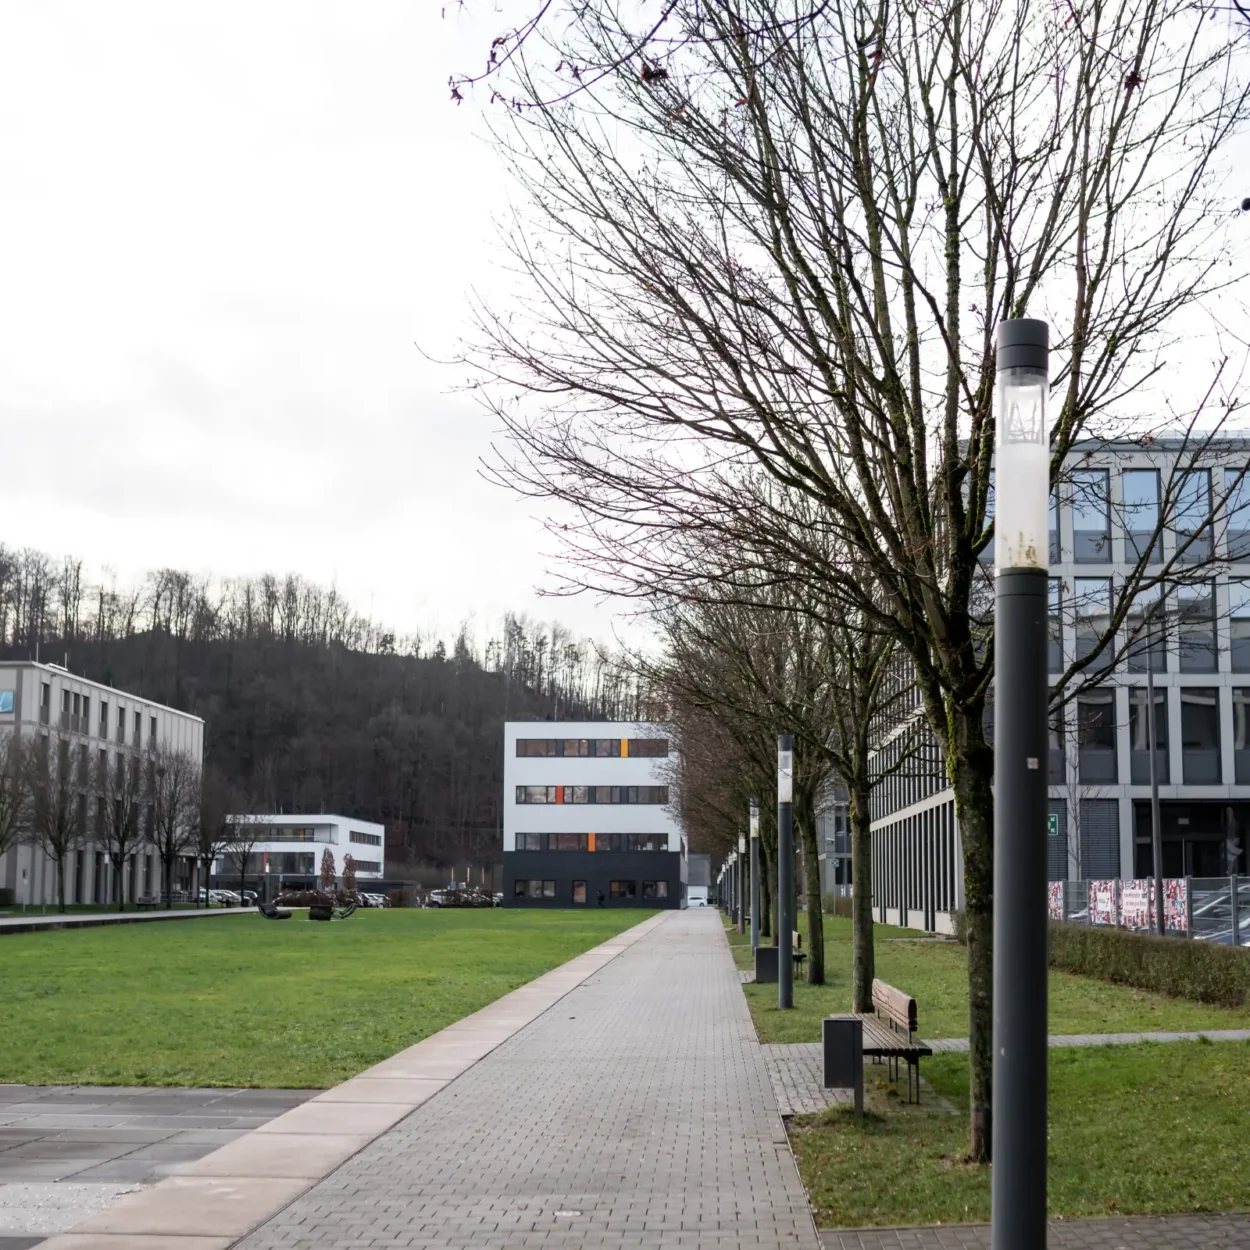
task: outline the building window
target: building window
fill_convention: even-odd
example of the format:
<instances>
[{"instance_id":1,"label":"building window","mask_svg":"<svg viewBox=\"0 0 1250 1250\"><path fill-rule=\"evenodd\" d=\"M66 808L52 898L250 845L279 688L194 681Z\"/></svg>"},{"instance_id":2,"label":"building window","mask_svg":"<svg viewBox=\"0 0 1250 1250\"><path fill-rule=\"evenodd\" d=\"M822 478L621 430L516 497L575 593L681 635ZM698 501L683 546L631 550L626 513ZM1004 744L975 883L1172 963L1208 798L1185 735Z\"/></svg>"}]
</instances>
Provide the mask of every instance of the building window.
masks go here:
<instances>
[{"instance_id":1,"label":"building window","mask_svg":"<svg viewBox=\"0 0 1250 1250\"><path fill-rule=\"evenodd\" d=\"M1135 595L1126 617L1128 636L1126 651L1128 670L1132 672L1165 672L1167 667L1165 600L1159 585L1140 591Z\"/></svg>"},{"instance_id":2,"label":"building window","mask_svg":"<svg viewBox=\"0 0 1250 1250\"><path fill-rule=\"evenodd\" d=\"M540 851L544 849L543 843L546 835L539 833L516 833L515 838L515 850L520 851Z\"/></svg>"},{"instance_id":3,"label":"building window","mask_svg":"<svg viewBox=\"0 0 1250 1250\"><path fill-rule=\"evenodd\" d=\"M125 743L125 709L120 706L117 710L116 736L118 743Z\"/></svg>"},{"instance_id":4,"label":"building window","mask_svg":"<svg viewBox=\"0 0 1250 1250\"><path fill-rule=\"evenodd\" d=\"M360 844L378 846L382 845L382 836L358 831L352 830L348 833L350 842Z\"/></svg>"},{"instance_id":5,"label":"building window","mask_svg":"<svg viewBox=\"0 0 1250 1250\"><path fill-rule=\"evenodd\" d=\"M1157 563L1161 558L1160 542L1158 536L1160 513L1159 475L1157 469L1132 469L1123 471L1122 477L1125 542L1125 559L1133 564L1145 557L1146 563Z\"/></svg>"},{"instance_id":6,"label":"building window","mask_svg":"<svg viewBox=\"0 0 1250 1250\"><path fill-rule=\"evenodd\" d=\"M595 852L616 852L623 851L626 847L626 835L619 833L600 833L595 835Z\"/></svg>"},{"instance_id":7,"label":"building window","mask_svg":"<svg viewBox=\"0 0 1250 1250\"><path fill-rule=\"evenodd\" d=\"M361 859L355 859L354 862L355 869L360 872L372 872L376 873L381 871L381 862Z\"/></svg>"},{"instance_id":8,"label":"building window","mask_svg":"<svg viewBox=\"0 0 1250 1250\"><path fill-rule=\"evenodd\" d=\"M1075 658L1079 661L1092 653L1107 632L1110 623L1111 581L1107 578L1075 578L1074 582L1075 640ZM1089 667L1096 670L1109 665L1111 647L1107 646Z\"/></svg>"},{"instance_id":9,"label":"building window","mask_svg":"<svg viewBox=\"0 0 1250 1250\"><path fill-rule=\"evenodd\" d=\"M1174 525L1179 559L1181 563L1200 563L1210 558L1212 551L1210 470L1193 470L1180 473L1176 500Z\"/></svg>"},{"instance_id":10,"label":"building window","mask_svg":"<svg viewBox=\"0 0 1250 1250\"><path fill-rule=\"evenodd\" d=\"M1079 755L1079 774L1081 783L1113 783L1117 779L1116 770L1114 692L1109 690L1091 692L1078 701Z\"/></svg>"},{"instance_id":11,"label":"building window","mask_svg":"<svg viewBox=\"0 0 1250 1250\"><path fill-rule=\"evenodd\" d=\"M1061 556L1061 548L1058 499L1057 490L1052 488L1049 497L1049 554L1051 563L1056 564L1060 562Z\"/></svg>"},{"instance_id":12,"label":"building window","mask_svg":"<svg viewBox=\"0 0 1250 1250\"><path fill-rule=\"evenodd\" d=\"M1233 561L1244 562L1250 559L1250 467L1236 469L1227 467L1224 472L1226 496L1226 526L1228 558Z\"/></svg>"},{"instance_id":13,"label":"building window","mask_svg":"<svg viewBox=\"0 0 1250 1250\"><path fill-rule=\"evenodd\" d=\"M642 897L645 899L666 899L668 896L667 885L667 881L644 881L642 884Z\"/></svg>"},{"instance_id":14,"label":"building window","mask_svg":"<svg viewBox=\"0 0 1250 1250\"><path fill-rule=\"evenodd\" d=\"M1235 780L1237 784L1250 784L1250 688L1233 688L1232 692Z\"/></svg>"},{"instance_id":15,"label":"building window","mask_svg":"<svg viewBox=\"0 0 1250 1250\"><path fill-rule=\"evenodd\" d=\"M141 743L142 713L136 710L133 714L133 744L138 747Z\"/></svg>"},{"instance_id":16,"label":"building window","mask_svg":"<svg viewBox=\"0 0 1250 1250\"><path fill-rule=\"evenodd\" d=\"M1048 717L1048 783L1053 784L1064 784L1066 780L1064 773L1064 713L1062 708L1051 711Z\"/></svg>"},{"instance_id":17,"label":"building window","mask_svg":"<svg viewBox=\"0 0 1250 1250\"><path fill-rule=\"evenodd\" d=\"M516 754L518 758L543 757L554 757L556 753L556 741L551 739L518 739Z\"/></svg>"},{"instance_id":18,"label":"building window","mask_svg":"<svg viewBox=\"0 0 1250 1250\"><path fill-rule=\"evenodd\" d=\"M1184 784L1218 784L1220 780L1220 762L1218 690L1213 688L1182 687L1180 691L1182 744L1182 780Z\"/></svg>"},{"instance_id":19,"label":"building window","mask_svg":"<svg viewBox=\"0 0 1250 1250\"><path fill-rule=\"evenodd\" d=\"M669 753L669 744L666 738L638 738L628 740L628 753L630 757L649 758L660 758L667 757Z\"/></svg>"},{"instance_id":20,"label":"building window","mask_svg":"<svg viewBox=\"0 0 1250 1250\"><path fill-rule=\"evenodd\" d=\"M86 734L90 734L90 698L84 695L82 698L81 711L81 716L79 726L82 732Z\"/></svg>"},{"instance_id":21,"label":"building window","mask_svg":"<svg viewBox=\"0 0 1250 1250\"><path fill-rule=\"evenodd\" d=\"M1063 671L1061 606L1061 580L1057 578L1049 578L1048 586L1048 673L1060 675Z\"/></svg>"},{"instance_id":22,"label":"building window","mask_svg":"<svg viewBox=\"0 0 1250 1250\"><path fill-rule=\"evenodd\" d=\"M587 900L587 883L584 881L574 881L572 884L572 902L576 905L584 905Z\"/></svg>"},{"instance_id":23,"label":"building window","mask_svg":"<svg viewBox=\"0 0 1250 1250\"><path fill-rule=\"evenodd\" d=\"M516 803L521 804L552 804L556 802L556 786L521 785L516 787Z\"/></svg>"},{"instance_id":24,"label":"building window","mask_svg":"<svg viewBox=\"0 0 1250 1250\"><path fill-rule=\"evenodd\" d=\"M514 883L514 897L533 899L555 899L555 880L527 879L517 879Z\"/></svg>"},{"instance_id":25,"label":"building window","mask_svg":"<svg viewBox=\"0 0 1250 1250\"><path fill-rule=\"evenodd\" d=\"M610 882L609 893L610 898L633 901L636 897L636 882L632 880L614 880Z\"/></svg>"},{"instance_id":26,"label":"building window","mask_svg":"<svg viewBox=\"0 0 1250 1250\"><path fill-rule=\"evenodd\" d=\"M1129 719L1131 784L1150 784L1148 693L1146 686L1129 687ZM1167 689L1155 689L1155 726L1156 776L1159 784L1169 784L1167 720Z\"/></svg>"},{"instance_id":27,"label":"building window","mask_svg":"<svg viewBox=\"0 0 1250 1250\"><path fill-rule=\"evenodd\" d=\"M1213 672L1216 667L1215 629L1213 583L1208 580L1177 586L1177 628L1180 672Z\"/></svg>"},{"instance_id":28,"label":"building window","mask_svg":"<svg viewBox=\"0 0 1250 1250\"><path fill-rule=\"evenodd\" d=\"M107 738L108 734L109 714L109 704L103 700L100 705L98 734L102 738Z\"/></svg>"},{"instance_id":29,"label":"building window","mask_svg":"<svg viewBox=\"0 0 1250 1250\"><path fill-rule=\"evenodd\" d=\"M575 852L588 850L588 833L548 833L547 838L547 851L566 851Z\"/></svg>"},{"instance_id":30,"label":"building window","mask_svg":"<svg viewBox=\"0 0 1250 1250\"><path fill-rule=\"evenodd\" d=\"M1250 580L1233 580L1228 583L1230 607L1230 666L1233 672L1250 672Z\"/></svg>"},{"instance_id":31,"label":"building window","mask_svg":"<svg viewBox=\"0 0 1250 1250\"><path fill-rule=\"evenodd\" d=\"M149 717L149 746L155 745L157 736L157 719L155 715Z\"/></svg>"},{"instance_id":32,"label":"building window","mask_svg":"<svg viewBox=\"0 0 1250 1250\"><path fill-rule=\"evenodd\" d=\"M50 708L50 683L46 682L41 682L40 715L40 722L45 725L49 723Z\"/></svg>"},{"instance_id":33,"label":"building window","mask_svg":"<svg viewBox=\"0 0 1250 1250\"><path fill-rule=\"evenodd\" d=\"M1075 471L1072 476L1072 502L1074 559L1078 563L1107 563L1111 562L1110 539L1110 515L1108 489L1109 471L1102 469Z\"/></svg>"},{"instance_id":34,"label":"building window","mask_svg":"<svg viewBox=\"0 0 1250 1250\"><path fill-rule=\"evenodd\" d=\"M627 834L627 849L631 851L666 851L668 847L668 838L666 834Z\"/></svg>"}]
</instances>

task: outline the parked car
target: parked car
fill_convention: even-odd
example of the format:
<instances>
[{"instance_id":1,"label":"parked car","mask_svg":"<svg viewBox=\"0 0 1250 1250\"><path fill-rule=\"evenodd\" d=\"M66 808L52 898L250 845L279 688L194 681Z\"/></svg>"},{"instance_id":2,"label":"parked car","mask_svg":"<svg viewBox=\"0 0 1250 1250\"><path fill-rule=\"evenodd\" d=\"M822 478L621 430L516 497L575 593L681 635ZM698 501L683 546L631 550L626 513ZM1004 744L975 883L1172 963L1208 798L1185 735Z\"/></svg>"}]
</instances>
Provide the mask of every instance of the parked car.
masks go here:
<instances>
[{"instance_id":1,"label":"parked car","mask_svg":"<svg viewBox=\"0 0 1250 1250\"><path fill-rule=\"evenodd\" d=\"M364 901L364 906L379 908L384 908L390 906L389 901L385 895L374 893L365 893L360 896Z\"/></svg>"}]
</instances>

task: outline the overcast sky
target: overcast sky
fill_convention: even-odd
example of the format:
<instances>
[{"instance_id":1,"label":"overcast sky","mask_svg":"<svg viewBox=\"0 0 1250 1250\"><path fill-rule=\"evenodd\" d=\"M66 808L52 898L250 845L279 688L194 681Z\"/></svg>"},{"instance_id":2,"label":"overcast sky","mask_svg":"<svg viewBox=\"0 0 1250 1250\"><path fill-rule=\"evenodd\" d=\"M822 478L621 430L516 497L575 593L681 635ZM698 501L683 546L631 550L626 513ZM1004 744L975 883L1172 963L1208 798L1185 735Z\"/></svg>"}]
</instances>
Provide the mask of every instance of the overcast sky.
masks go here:
<instances>
[{"instance_id":1,"label":"overcast sky","mask_svg":"<svg viewBox=\"0 0 1250 1250\"><path fill-rule=\"evenodd\" d=\"M3 542L82 556L93 570L108 563L128 577L160 564L225 574L293 570L347 590L360 607L400 629L453 627L470 614L484 627L509 608L555 618L602 637L611 631L611 611L590 602L537 600L548 543L529 505L478 478L493 425L469 400L446 394L459 378L423 360L413 343L447 352L466 321L465 289L490 285L493 210L507 197L476 105L448 103L447 75L481 61L487 29L441 13L442 0L297 1L7 0L0 7L0 412L5 437Z\"/></svg>"}]
</instances>

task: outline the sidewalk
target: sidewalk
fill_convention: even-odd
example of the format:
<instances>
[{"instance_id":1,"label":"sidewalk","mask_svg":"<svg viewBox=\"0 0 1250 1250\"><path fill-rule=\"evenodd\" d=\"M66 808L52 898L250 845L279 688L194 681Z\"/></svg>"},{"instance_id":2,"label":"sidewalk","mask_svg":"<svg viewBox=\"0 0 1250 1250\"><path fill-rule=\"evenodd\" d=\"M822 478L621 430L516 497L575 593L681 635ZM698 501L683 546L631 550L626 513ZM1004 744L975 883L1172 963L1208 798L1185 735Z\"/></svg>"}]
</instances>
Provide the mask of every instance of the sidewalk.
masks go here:
<instances>
[{"instance_id":1,"label":"sidewalk","mask_svg":"<svg viewBox=\"0 0 1250 1250\"><path fill-rule=\"evenodd\" d=\"M174 1177L45 1243L48 1250L325 1250L390 1247L572 1250L576 1247L652 1250L818 1250L820 1245L718 915L710 910L662 913L234 1142Z\"/></svg>"},{"instance_id":2,"label":"sidewalk","mask_svg":"<svg viewBox=\"0 0 1250 1250\"><path fill-rule=\"evenodd\" d=\"M44 915L32 911L28 914L0 916L0 935L35 931L93 927L102 925L190 919L224 916L255 914L254 907L228 908L209 907L163 910L64 914L52 912Z\"/></svg>"}]
</instances>

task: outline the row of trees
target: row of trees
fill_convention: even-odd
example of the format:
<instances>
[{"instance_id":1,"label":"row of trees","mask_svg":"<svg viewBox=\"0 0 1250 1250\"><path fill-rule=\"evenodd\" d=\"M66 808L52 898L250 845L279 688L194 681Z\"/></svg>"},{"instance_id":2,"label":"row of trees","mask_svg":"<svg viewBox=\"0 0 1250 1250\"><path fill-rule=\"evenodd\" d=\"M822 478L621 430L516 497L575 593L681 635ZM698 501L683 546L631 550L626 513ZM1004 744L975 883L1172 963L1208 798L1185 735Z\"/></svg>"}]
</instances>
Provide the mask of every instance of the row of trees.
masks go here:
<instances>
[{"instance_id":1,"label":"row of trees","mask_svg":"<svg viewBox=\"0 0 1250 1250\"><path fill-rule=\"evenodd\" d=\"M66 910L67 878L73 856L89 844L101 847L111 867L111 901L124 910L127 899L126 871L142 853L154 852L161 865L161 891L167 904L171 901L175 863L186 858L198 864L205 884L212 864L225 856L233 857L241 877L259 832L257 821L236 815L247 810L246 800L213 765L202 769L200 761L184 751L158 746L154 749L95 753L84 740L57 727L45 732L21 735L7 730L0 739L0 857L13 846L32 845L44 855L55 874L55 895L59 910Z\"/></svg>"},{"instance_id":2,"label":"row of trees","mask_svg":"<svg viewBox=\"0 0 1250 1250\"><path fill-rule=\"evenodd\" d=\"M1052 325L1051 488L1069 497L1088 482L1073 471L1110 438L1170 447L1162 493L1145 528L1161 537L1108 592L1053 695L1065 704L1167 607L1162 591L1189 583L1219 558L1230 513L1240 508L1246 452L1219 439L1240 404L1241 370L1211 320L1243 274L1221 177L1250 112L1250 92L1235 56L1248 37L1213 5L1177 0L1087 0L1057 7L978 0L852 0L834 7L779 0L674 0L655 9L584 0L541 5L496 42L496 137L523 196L507 236L521 288L516 305L482 306L464 360L512 440L495 471L514 490L564 503L554 534L565 550L568 587L630 595L656 610L668 644L667 683L690 726L729 748L742 777L691 768L683 799L712 828L729 811L736 839L746 792L764 785L776 729L798 731L813 775L832 764L852 790L857 916L869 920L866 795L873 725L900 719L881 700L915 701L902 725L923 728L917 749L936 752L954 794L962 839L969 978L971 1159L988 1158L991 1109L993 757L984 727L993 674L992 587L984 564L993 543L994 335L998 321L1029 314ZM1214 466L1224 485L1196 503L1194 485ZM719 690L723 673L738 674L732 698ZM857 987L871 942L857 949ZM761 727L749 744L738 721Z\"/></svg>"}]
</instances>

